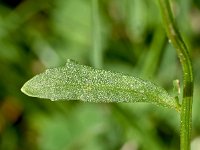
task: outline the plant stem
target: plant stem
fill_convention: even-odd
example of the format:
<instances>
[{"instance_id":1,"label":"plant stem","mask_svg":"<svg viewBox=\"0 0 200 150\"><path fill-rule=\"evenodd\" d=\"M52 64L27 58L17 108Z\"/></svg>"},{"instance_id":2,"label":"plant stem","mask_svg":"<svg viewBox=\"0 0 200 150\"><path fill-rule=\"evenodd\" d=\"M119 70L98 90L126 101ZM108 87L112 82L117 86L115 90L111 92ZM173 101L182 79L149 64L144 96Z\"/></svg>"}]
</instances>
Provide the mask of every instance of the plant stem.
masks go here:
<instances>
[{"instance_id":1,"label":"plant stem","mask_svg":"<svg viewBox=\"0 0 200 150\"><path fill-rule=\"evenodd\" d=\"M92 58L93 62L93 66L97 68L101 68L102 66L103 55L102 54L102 47L101 30L100 21L99 4L99 0L92 0L92 32L93 36L92 34L93 46L93 53Z\"/></svg>"},{"instance_id":2,"label":"plant stem","mask_svg":"<svg viewBox=\"0 0 200 150\"><path fill-rule=\"evenodd\" d=\"M180 145L180 149L183 150L190 150L191 131L192 129L192 110L193 90L193 75L191 61L188 50L177 28L173 18L172 12L170 6L169 0L159 0L161 10L164 23L166 30L166 31L171 42L175 48L176 50L182 66L183 74L183 92L182 101L181 112L180 116L181 116Z\"/></svg>"},{"instance_id":3,"label":"plant stem","mask_svg":"<svg viewBox=\"0 0 200 150\"><path fill-rule=\"evenodd\" d=\"M165 31L159 26L156 27L155 36L154 34L153 39L151 43L150 48L145 61L144 64L142 72L142 74L144 78L149 77L154 77L155 74L157 69L158 69L160 59L161 59L162 54L162 50L165 45L167 41L165 40L167 39L165 33L164 35ZM159 43L157 42L158 40L159 42Z\"/></svg>"}]
</instances>

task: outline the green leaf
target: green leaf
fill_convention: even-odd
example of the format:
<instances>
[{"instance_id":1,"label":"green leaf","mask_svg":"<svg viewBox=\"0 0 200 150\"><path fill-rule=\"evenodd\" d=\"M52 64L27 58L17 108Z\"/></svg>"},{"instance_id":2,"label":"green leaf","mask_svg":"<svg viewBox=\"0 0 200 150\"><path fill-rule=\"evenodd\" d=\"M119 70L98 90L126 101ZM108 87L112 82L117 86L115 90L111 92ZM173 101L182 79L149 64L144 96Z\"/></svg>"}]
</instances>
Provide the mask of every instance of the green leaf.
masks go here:
<instances>
[{"instance_id":1,"label":"green leaf","mask_svg":"<svg viewBox=\"0 0 200 150\"><path fill-rule=\"evenodd\" d=\"M92 68L92 67L81 65L72 60L68 60L65 66L51 69L47 69L44 73L37 75L23 85L21 91L30 96L54 100L78 100L92 102L147 102L155 104L159 106L163 106L175 109L179 111L179 109L173 97L172 97L162 88L156 85L149 81L145 81L139 78L134 77L125 75L120 73L116 73L109 71L101 70Z\"/></svg>"}]
</instances>

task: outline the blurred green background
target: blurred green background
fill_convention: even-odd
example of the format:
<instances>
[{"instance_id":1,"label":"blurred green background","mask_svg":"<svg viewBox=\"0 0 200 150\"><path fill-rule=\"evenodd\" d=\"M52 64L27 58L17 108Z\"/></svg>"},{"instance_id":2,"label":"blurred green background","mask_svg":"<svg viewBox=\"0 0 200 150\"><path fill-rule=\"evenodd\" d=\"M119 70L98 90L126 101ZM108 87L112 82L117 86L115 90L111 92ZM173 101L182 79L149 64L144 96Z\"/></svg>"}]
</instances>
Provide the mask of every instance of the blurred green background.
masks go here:
<instances>
[{"instance_id":1,"label":"blurred green background","mask_svg":"<svg viewBox=\"0 0 200 150\"><path fill-rule=\"evenodd\" d=\"M97 6L97 0L0 0L0 150L36 150L179 150L179 116L175 111L165 108L161 108L148 104L141 103L131 104L102 104L84 103L76 101L72 102L65 101L53 102L46 100L29 97L21 93L20 89L25 82L32 77L48 68L64 65L67 59L73 59L83 64L103 69L116 71L150 80L162 86L172 94L173 88L172 81L175 79L181 79L181 68L174 49L167 40L163 27L157 0L100 0ZM199 115L200 97L200 10L200 0L172 0L173 10L179 27L190 50L194 68L195 82L193 120L192 149L196 150L200 149L200 119Z\"/></svg>"}]
</instances>

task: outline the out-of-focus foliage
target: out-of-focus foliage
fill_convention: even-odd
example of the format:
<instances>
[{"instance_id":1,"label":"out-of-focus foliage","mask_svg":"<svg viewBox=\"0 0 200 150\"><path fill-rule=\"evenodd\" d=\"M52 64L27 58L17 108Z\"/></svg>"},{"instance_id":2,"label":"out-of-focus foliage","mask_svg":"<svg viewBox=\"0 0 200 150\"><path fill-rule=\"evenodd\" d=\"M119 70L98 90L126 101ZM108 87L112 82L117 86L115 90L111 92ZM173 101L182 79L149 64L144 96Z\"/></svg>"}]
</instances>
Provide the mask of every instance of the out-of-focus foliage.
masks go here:
<instances>
[{"instance_id":1,"label":"out-of-focus foliage","mask_svg":"<svg viewBox=\"0 0 200 150\"><path fill-rule=\"evenodd\" d=\"M166 109L161 109L151 105L143 104L98 104L75 102L52 102L45 100L39 100L35 98L30 98L21 93L20 88L30 78L48 68L64 65L68 58L76 60L83 64L89 65L95 67L95 61L100 61L102 65L98 67L137 76L154 81L166 88L169 92L173 90L172 81L175 79L181 79L181 68L174 49L167 40L161 21L160 12L156 0L126 0L122 1L110 0L103 0L99 1L100 23L102 40L100 52L95 53L93 49L93 38L92 0L14 0L0 0L0 136L0 149L5 150L58 150L62 149L71 150L114 150L119 149L123 150L127 149L133 150L137 149L144 150L154 149L155 150L176 150L179 146L179 115L174 111ZM194 68L195 80L194 100L193 123L193 149L199 149L198 145L200 134L200 119L199 115L200 97L200 74L199 70L200 62L200 4L198 0L172 0L173 7L177 22L190 50ZM102 54L97 58L96 54Z\"/></svg>"}]
</instances>

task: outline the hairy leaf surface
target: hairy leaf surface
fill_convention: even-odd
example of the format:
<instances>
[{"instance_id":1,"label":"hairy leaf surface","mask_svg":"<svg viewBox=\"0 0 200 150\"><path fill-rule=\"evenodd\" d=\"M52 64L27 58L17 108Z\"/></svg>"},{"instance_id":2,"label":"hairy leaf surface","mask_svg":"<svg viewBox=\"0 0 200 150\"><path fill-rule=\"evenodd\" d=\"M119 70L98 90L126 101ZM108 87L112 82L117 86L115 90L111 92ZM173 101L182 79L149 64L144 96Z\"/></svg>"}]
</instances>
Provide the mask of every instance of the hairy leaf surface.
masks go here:
<instances>
[{"instance_id":1,"label":"hairy leaf surface","mask_svg":"<svg viewBox=\"0 0 200 150\"><path fill-rule=\"evenodd\" d=\"M92 102L147 102L155 104L161 106L172 108L178 110L175 100L162 88L156 85L149 81L145 81L139 78L134 77L125 75L120 73L116 73L109 71L101 70L92 68L92 67L81 65L72 60L68 60L65 66L51 69L47 69L46 72L37 75L24 84L21 90L26 94L33 97L36 97L54 100L78 100Z\"/></svg>"}]
</instances>

